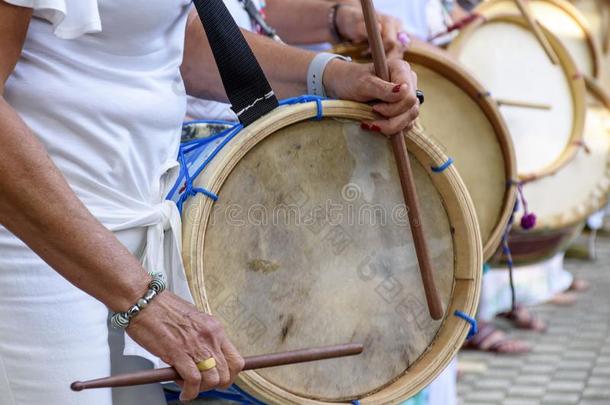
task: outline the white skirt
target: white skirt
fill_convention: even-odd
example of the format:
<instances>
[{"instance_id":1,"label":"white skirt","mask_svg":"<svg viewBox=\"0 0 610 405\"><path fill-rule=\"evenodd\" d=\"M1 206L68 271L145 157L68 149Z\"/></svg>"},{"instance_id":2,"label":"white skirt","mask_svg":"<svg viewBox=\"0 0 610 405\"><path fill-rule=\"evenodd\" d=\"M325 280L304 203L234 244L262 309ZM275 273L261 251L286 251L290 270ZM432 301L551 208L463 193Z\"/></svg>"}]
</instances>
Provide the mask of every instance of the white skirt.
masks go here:
<instances>
[{"instance_id":1,"label":"white skirt","mask_svg":"<svg viewBox=\"0 0 610 405\"><path fill-rule=\"evenodd\" d=\"M152 364L142 358L123 356L124 333L112 329L109 340L108 311L106 306L72 285L51 268L25 245L0 226L0 334L0 403L4 405L130 405L143 403L159 405L166 404L160 384L135 388L125 388L112 392L108 389L74 392L69 389L73 381L103 377L115 373L147 368L152 368ZM143 251L146 243L146 228L138 228L120 232L116 235L130 251L137 255Z\"/></svg>"}]
</instances>

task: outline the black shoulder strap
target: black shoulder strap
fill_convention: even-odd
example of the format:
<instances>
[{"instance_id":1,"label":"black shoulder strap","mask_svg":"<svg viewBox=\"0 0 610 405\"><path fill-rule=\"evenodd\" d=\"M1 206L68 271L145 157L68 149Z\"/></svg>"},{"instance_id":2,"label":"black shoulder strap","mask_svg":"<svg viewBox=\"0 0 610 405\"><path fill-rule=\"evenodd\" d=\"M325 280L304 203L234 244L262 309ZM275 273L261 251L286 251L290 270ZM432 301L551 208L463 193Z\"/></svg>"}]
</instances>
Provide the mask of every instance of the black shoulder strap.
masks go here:
<instances>
[{"instance_id":1,"label":"black shoulder strap","mask_svg":"<svg viewBox=\"0 0 610 405\"><path fill-rule=\"evenodd\" d=\"M205 30L217 64L225 90L234 111L243 125L247 126L280 105L263 71L237 25L222 0L193 0L198 13Z\"/></svg>"}]
</instances>

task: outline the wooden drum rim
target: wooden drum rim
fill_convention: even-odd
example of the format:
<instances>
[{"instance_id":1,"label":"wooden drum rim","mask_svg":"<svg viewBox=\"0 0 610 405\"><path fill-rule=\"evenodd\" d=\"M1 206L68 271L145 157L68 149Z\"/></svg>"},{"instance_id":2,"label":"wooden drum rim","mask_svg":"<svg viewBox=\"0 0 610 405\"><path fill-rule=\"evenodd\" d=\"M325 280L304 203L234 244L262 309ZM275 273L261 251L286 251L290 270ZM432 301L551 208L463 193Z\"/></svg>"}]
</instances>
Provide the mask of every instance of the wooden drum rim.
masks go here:
<instances>
[{"instance_id":1,"label":"wooden drum rim","mask_svg":"<svg viewBox=\"0 0 610 405\"><path fill-rule=\"evenodd\" d=\"M465 92L482 110L493 128L503 153L504 159L504 166L507 177L507 184L502 211L495 228L487 241L483 241L484 245L484 260L491 258L500 244L508 222L513 210L516 200L516 185L512 183L518 178L516 156L510 133L496 103L489 97L483 97L488 91L468 71L457 62L439 53L420 46L412 46L404 56L407 61L427 67L444 77Z\"/></svg>"},{"instance_id":2,"label":"wooden drum rim","mask_svg":"<svg viewBox=\"0 0 610 405\"><path fill-rule=\"evenodd\" d=\"M564 0L536 0L539 1L549 3L568 14L578 25L584 32L588 47L592 55L593 76L595 79L599 79L601 75L602 58L601 47L594 35L586 19L578 9L572 4ZM474 11L483 15L499 0L489 0L479 4ZM540 21L543 26L544 26L544 22Z\"/></svg>"},{"instance_id":3,"label":"wooden drum rim","mask_svg":"<svg viewBox=\"0 0 610 405\"><path fill-rule=\"evenodd\" d=\"M586 90L584 77L580 73L574 61L559 39L545 27L540 26L558 57L562 68L566 74L566 78L571 92L574 109L574 120L568 145L556 161L537 173L519 175L520 181L534 181L535 179L553 175L573 159L580 148L580 144L583 139L586 111ZM463 29L450 45L448 49L458 60L465 43L468 39L477 29L485 24L500 22L516 24L524 28L528 27L527 23L523 17L510 14L500 14L484 19L479 19Z\"/></svg>"},{"instance_id":4,"label":"wooden drum rim","mask_svg":"<svg viewBox=\"0 0 610 405\"><path fill-rule=\"evenodd\" d=\"M462 345L470 329L470 324L452 315L457 309L474 317L477 308L482 274L482 250L479 228L473 203L455 168L451 166L443 172L430 174L431 179L440 194L451 225L456 231L452 238L454 247L454 286L446 317L443 321L438 333L424 354L409 367L408 371L394 381L390 381L380 390L361 399L362 404L385 404L398 402L413 396L431 382L453 359ZM196 181L196 185L218 194L223 184L242 157L258 143L281 128L317 117L316 103L307 103L279 108L245 129L225 146ZM205 237L213 203L209 198L198 195L186 202L183 217L183 255L187 278L196 304L202 310L211 313L206 294L204 275L198 269L202 269ZM240 373L237 383L241 388L267 402L275 404L325 404L314 398L303 398L273 384L254 371ZM407 134L409 152L431 172L430 166L441 165L449 158L416 129ZM358 122L374 118L371 108L363 104L340 101L323 101L322 106L325 117L354 120Z\"/></svg>"}]
</instances>

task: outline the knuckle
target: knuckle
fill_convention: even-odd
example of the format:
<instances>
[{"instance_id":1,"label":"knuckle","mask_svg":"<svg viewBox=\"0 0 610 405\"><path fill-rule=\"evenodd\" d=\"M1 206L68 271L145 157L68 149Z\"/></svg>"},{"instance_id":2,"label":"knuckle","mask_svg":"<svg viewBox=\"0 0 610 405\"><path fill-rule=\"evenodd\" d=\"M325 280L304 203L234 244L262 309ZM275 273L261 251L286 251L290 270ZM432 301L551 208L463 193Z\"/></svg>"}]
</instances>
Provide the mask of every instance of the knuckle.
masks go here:
<instances>
[{"instance_id":1,"label":"knuckle","mask_svg":"<svg viewBox=\"0 0 610 405\"><path fill-rule=\"evenodd\" d=\"M211 373L210 375L206 376L205 382L211 387L216 387L220 385L220 381L221 381L220 377L218 373Z\"/></svg>"},{"instance_id":2,"label":"knuckle","mask_svg":"<svg viewBox=\"0 0 610 405\"><path fill-rule=\"evenodd\" d=\"M194 370L188 373L185 377L185 382L195 385L199 385L202 379L201 375L198 371Z\"/></svg>"}]
</instances>

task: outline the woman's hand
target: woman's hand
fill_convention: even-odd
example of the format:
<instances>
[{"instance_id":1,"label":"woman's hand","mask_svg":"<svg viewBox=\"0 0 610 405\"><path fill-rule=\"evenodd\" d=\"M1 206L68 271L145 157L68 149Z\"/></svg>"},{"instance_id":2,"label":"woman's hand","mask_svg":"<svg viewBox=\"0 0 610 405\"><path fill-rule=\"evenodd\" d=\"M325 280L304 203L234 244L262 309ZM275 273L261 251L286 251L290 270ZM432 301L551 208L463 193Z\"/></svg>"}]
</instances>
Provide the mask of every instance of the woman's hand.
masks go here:
<instances>
[{"instance_id":1,"label":"woman's hand","mask_svg":"<svg viewBox=\"0 0 610 405\"><path fill-rule=\"evenodd\" d=\"M358 44L366 42L368 38L363 12L359 7L344 4L343 6L338 8L336 17L339 34L353 43ZM381 14L377 14L377 18L385 49L388 56L401 58L407 47L408 41L400 20L392 16Z\"/></svg>"},{"instance_id":2,"label":"woman's hand","mask_svg":"<svg viewBox=\"0 0 610 405\"><path fill-rule=\"evenodd\" d=\"M408 63L402 60L395 59L388 61L391 82L386 82L375 75L373 66L334 60L329 63L325 71L323 80L326 91L329 96L335 98L363 102L376 101L373 105L374 111L380 115L380 119L370 122L363 123L363 128L389 135L393 135L402 130L410 130L419 114L419 103L416 95L417 85L417 76L411 69Z\"/></svg>"},{"instance_id":3,"label":"woman's hand","mask_svg":"<svg viewBox=\"0 0 610 405\"><path fill-rule=\"evenodd\" d=\"M200 392L218 388L225 388L231 385L244 365L244 360L226 336L222 326L216 318L200 312L197 308L167 290L157 297L136 317L132 320L127 332L137 343L175 368L182 378L183 389L179 399L188 401L196 398ZM196 364L211 357L216 360L216 367L206 372L200 372Z\"/></svg>"}]
</instances>

